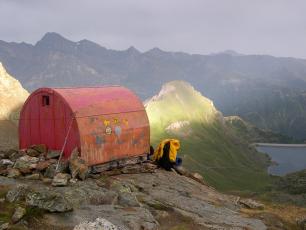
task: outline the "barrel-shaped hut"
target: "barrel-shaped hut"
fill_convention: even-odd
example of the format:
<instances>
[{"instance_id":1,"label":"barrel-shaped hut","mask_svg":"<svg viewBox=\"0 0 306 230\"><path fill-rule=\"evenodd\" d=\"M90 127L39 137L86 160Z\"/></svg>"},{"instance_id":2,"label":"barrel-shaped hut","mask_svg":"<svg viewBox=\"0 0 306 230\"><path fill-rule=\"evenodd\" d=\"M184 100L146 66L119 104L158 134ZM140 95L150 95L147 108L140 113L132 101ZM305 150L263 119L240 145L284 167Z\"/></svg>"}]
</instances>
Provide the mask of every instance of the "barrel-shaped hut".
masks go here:
<instances>
[{"instance_id":1,"label":"barrel-shaped hut","mask_svg":"<svg viewBox=\"0 0 306 230\"><path fill-rule=\"evenodd\" d=\"M45 144L49 149L56 150L63 150L63 158L68 159L73 149L77 147L82 158L91 166L126 158L140 156L148 153L150 148L150 131L148 118L144 107L140 99L132 92L126 88L119 86L110 86L106 87L70 88L41 88L33 92L26 101L21 111L19 125L19 142L21 150L36 144Z\"/></svg>"}]
</instances>

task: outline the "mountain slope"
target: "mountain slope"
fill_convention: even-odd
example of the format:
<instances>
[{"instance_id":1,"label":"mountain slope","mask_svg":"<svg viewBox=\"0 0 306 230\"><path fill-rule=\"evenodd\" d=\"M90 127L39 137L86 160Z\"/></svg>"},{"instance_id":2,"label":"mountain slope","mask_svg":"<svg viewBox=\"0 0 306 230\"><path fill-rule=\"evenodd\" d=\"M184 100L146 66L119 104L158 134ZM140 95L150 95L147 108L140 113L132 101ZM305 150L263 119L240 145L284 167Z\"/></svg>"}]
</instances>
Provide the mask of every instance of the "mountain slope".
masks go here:
<instances>
[{"instance_id":1,"label":"mountain slope","mask_svg":"<svg viewBox=\"0 0 306 230\"><path fill-rule=\"evenodd\" d=\"M183 155L183 162L185 166L191 170L199 171L209 183L215 186L219 189L231 190L240 189L262 189L269 181L266 171L266 167L268 163L268 158L264 155L257 152L253 149L249 148L247 142L236 137L230 128L227 127L221 113L217 111L212 102L208 99L204 97L189 84L182 81L175 81L165 84L162 88L161 92L146 103L146 110L149 117L151 129L151 137L152 143L156 146L161 139L168 138L176 138L180 139L182 147L180 154Z\"/></svg>"},{"instance_id":2,"label":"mountain slope","mask_svg":"<svg viewBox=\"0 0 306 230\"><path fill-rule=\"evenodd\" d=\"M20 109L22 105L28 96L28 92L21 86L20 82L8 74L2 64L0 62L0 148L7 148L16 146L18 143L18 139L17 128Z\"/></svg>"},{"instance_id":3,"label":"mountain slope","mask_svg":"<svg viewBox=\"0 0 306 230\"><path fill-rule=\"evenodd\" d=\"M192 55L180 52L166 52L157 48L141 53L133 47L122 51L107 49L93 42L86 40L75 42L70 41L55 33L48 33L34 45L29 44L0 41L0 59L14 76L30 91L42 86L80 86L104 84L118 84L126 86L134 90L143 99L150 98L164 83L174 80L184 80L189 82L214 101L217 108L226 116L237 115L263 129L268 129L298 138L306 139L306 112L305 108L306 98L306 60L291 58L280 58L264 55L248 55L236 54L232 51L208 55Z\"/></svg>"},{"instance_id":4,"label":"mountain slope","mask_svg":"<svg viewBox=\"0 0 306 230\"><path fill-rule=\"evenodd\" d=\"M289 144L294 143L300 143L299 141L287 136L281 134L275 133L269 130L263 130L245 121L239 117L237 116L228 116L230 117L225 117L225 121L227 126L231 128L234 132L236 136L242 137L249 143L285 143Z\"/></svg>"}]
</instances>

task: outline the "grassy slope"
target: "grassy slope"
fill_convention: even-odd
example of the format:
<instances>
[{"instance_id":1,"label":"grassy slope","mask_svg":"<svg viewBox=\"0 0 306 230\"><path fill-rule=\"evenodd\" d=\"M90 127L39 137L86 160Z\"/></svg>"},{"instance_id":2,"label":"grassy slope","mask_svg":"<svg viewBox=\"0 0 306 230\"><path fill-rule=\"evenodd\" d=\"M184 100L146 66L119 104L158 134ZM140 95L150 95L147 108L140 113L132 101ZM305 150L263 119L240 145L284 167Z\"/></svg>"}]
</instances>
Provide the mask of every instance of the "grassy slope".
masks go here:
<instances>
[{"instance_id":1,"label":"grassy slope","mask_svg":"<svg viewBox=\"0 0 306 230\"><path fill-rule=\"evenodd\" d=\"M168 138L177 138L181 140L182 148L180 152L184 159L183 164L191 170L200 172L209 183L221 190L259 190L266 186L269 182L269 178L265 171L267 160L266 156L248 148L247 143L240 140L234 134L225 124L221 115L214 107L211 101L204 97L193 89L189 84L179 81L175 81L166 84L159 95L146 104L146 109L149 117L151 128L151 137L152 143L155 147L161 139ZM183 138L174 132L170 133L164 130L170 124L177 121L187 121L191 122L188 129L193 130L189 136Z\"/></svg>"}]
</instances>

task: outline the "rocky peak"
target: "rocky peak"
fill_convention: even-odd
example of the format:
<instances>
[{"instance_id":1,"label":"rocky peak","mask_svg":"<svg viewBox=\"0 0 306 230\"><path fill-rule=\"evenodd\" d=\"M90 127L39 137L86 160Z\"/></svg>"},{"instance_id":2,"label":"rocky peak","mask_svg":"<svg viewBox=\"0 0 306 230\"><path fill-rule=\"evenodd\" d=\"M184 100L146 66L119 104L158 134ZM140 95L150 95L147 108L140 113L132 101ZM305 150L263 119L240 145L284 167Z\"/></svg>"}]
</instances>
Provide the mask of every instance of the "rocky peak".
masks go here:
<instances>
[{"instance_id":1,"label":"rocky peak","mask_svg":"<svg viewBox=\"0 0 306 230\"><path fill-rule=\"evenodd\" d=\"M173 81L167 83L163 85L160 92L145 103L146 110L148 114L151 126L157 125L161 125L159 121L163 120L164 129L165 128L175 122L182 121L189 121L193 120L202 121L206 123L210 123L216 119L221 117L221 113L217 111L212 101L204 96L188 83L184 81Z\"/></svg>"},{"instance_id":2,"label":"rocky peak","mask_svg":"<svg viewBox=\"0 0 306 230\"><path fill-rule=\"evenodd\" d=\"M164 55L166 52L156 47L153 48L148 51L144 53L146 54L153 55L153 56L157 56Z\"/></svg>"},{"instance_id":3,"label":"rocky peak","mask_svg":"<svg viewBox=\"0 0 306 230\"><path fill-rule=\"evenodd\" d=\"M125 51L129 54L132 55L138 55L142 53L133 46L132 46L130 47Z\"/></svg>"},{"instance_id":4,"label":"rocky peak","mask_svg":"<svg viewBox=\"0 0 306 230\"><path fill-rule=\"evenodd\" d=\"M79 48L86 49L92 51L102 50L100 49L108 50L104 47L103 47L96 43L86 39L84 39L77 42L78 49Z\"/></svg>"},{"instance_id":5,"label":"rocky peak","mask_svg":"<svg viewBox=\"0 0 306 230\"><path fill-rule=\"evenodd\" d=\"M21 106L28 96L28 92L21 86L20 82L7 73L6 69L4 67L0 61L0 115L0 119L8 119L11 115L11 113Z\"/></svg>"},{"instance_id":6,"label":"rocky peak","mask_svg":"<svg viewBox=\"0 0 306 230\"><path fill-rule=\"evenodd\" d=\"M41 40L36 43L35 47L39 49L47 49L58 50L67 52L74 48L76 44L77 43L73 42L54 32L49 32L45 34Z\"/></svg>"}]
</instances>

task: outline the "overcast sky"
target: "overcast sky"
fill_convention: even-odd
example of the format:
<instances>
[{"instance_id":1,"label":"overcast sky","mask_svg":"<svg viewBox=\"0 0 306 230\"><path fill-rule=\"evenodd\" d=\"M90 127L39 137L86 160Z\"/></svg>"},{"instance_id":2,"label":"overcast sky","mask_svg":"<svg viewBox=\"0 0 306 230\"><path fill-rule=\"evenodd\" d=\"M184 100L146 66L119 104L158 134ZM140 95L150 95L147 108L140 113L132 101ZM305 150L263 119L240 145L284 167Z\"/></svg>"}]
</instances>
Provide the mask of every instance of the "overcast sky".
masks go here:
<instances>
[{"instance_id":1,"label":"overcast sky","mask_svg":"<svg viewBox=\"0 0 306 230\"><path fill-rule=\"evenodd\" d=\"M0 0L0 40L11 41L23 41L34 44L47 32L57 32L69 39L77 41L85 38L96 42L108 48L117 49L125 49L132 45L142 52L156 47L169 51L184 51L192 53L208 54L214 52L218 52L229 49L246 54L270 54L276 56L289 56L306 58L306 0L149 0L31 0Z\"/></svg>"}]
</instances>

